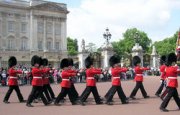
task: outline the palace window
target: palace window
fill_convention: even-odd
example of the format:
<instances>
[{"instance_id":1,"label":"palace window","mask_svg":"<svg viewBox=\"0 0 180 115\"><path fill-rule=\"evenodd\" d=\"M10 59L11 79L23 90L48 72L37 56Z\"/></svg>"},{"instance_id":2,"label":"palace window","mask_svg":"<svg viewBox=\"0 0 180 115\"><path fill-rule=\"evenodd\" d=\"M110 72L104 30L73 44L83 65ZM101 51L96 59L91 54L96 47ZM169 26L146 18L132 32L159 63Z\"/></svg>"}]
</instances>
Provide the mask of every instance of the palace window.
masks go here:
<instances>
[{"instance_id":1,"label":"palace window","mask_svg":"<svg viewBox=\"0 0 180 115\"><path fill-rule=\"evenodd\" d=\"M52 24L51 23L47 23L47 32L48 34L52 34Z\"/></svg>"},{"instance_id":2,"label":"palace window","mask_svg":"<svg viewBox=\"0 0 180 115\"><path fill-rule=\"evenodd\" d=\"M47 49L50 50L52 49L52 43L53 42L49 41L47 43Z\"/></svg>"},{"instance_id":3,"label":"palace window","mask_svg":"<svg viewBox=\"0 0 180 115\"><path fill-rule=\"evenodd\" d=\"M15 43L13 39L8 39L7 49L8 48L9 49L13 49L15 45Z\"/></svg>"},{"instance_id":4,"label":"palace window","mask_svg":"<svg viewBox=\"0 0 180 115\"><path fill-rule=\"evenodd\" d=\"M39 50L43 50L42 41L38 41L38 48Z\"/></svg>"},{"instance_id":5,"label":"palace window","mask_svg":"<svg viewBox=\"0 0 180 115\"><path fill-rule=\"evenodd\" d=\"M21 31L22 33L26 33L27 31L27 23L23 22L21 24Z\"/></svg>"},{"instance_id":6,"label":"palace window","mask_svg":"<svg viewBox=\"0 0 180 115\"><path fill-rule=\"evenodd\" d=\"M15 22L13 21L8 21L8 32L14 32L15 26Z\"/></svg>"},{"instance_id":7,"label":"palace window","mask_svg":"<svg viewBox=\"0 0 180 115\"><path fill-rule=\"evenodd\" d=\"M38 22L38 33L43 33L44 29L44 24L42 22Z\"/></svg>"},{"instance_id":8,"label":"palace window","mask_svg":"<svg viewBox=\"0 0 180 115\"><path fill-rule=\"evenodd\" d=\"M55 49L57 50L61 49L59 47L59 42L56 42L55 45Z\"/></svg>"},{"instance_id":9,"label":"palace window","mask_svg":"<svg viewBox=\"0 0 180 115\"><path fill-rule=\"evenodd\" d=\"M26 40L25 38L21 40L21 50L26 50L27 48L27 38Z\"/></svg>"},{"instance_id":10,"label":"palace window","mask_svg":"<svg viewBox=\"0 0 180 115\"><path fill-rule=\"evenodd\" d=\"M56 35L60 35L61 33L61 25L60 24L56 24L55 27L55 33Z\"/></svg>"}]
</instances>

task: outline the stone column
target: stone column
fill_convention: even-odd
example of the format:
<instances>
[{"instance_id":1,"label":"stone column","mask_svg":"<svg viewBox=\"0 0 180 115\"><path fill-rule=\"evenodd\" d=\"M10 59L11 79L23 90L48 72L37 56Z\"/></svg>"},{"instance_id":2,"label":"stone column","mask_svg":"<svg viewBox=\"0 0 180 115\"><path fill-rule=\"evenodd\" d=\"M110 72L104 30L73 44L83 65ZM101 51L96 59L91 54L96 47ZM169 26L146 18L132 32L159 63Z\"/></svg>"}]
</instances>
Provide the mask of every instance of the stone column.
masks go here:
<instances>
[{"instance_id":1,"label":"stone column","mask_svg":"<svg viewBox=\"0 0 180 115\"><path fill-rule=\"evenodd\" d=\"M30 29L29 28L30 34L30 51L34 51L34 47L33 40L34 36L33 35L33 27L34 29L33 24L33 13L32 12L34 11L30 10L30 25L29 23Z\"/></svg>"},{"instance_id":2,"label":"stone column","mask_svg":"<svg viewBox=\"0 0 180 115\"><path fill-rule=\"evenodd\" d=\"M45 53L47 50L47 45L45 44L47 44L46 31L46 17L44 17L44 30L43 37L43 41L44 45L43 43L44 49L43 49Z\"/></svg>"},{"instance_id":3,"label":"stone column","mask_svg":"<svg viewBox=\"0 0 180 115\"><path fill-rule=\"evenodd\" d=\"M81 52L78 54L79 64L79 68L85 68L85 59L88 57L89 53L87 52Z\"/></svg>"},{"instance_id":4,"label":"stone column","mask_svg":"<svg viewBox=\"0 0 180 115\"><path fill-rule=\"evenodd\" d=\"M62 50L63 57L67 57L67 39L66 36L67 38L66 33L66 28L67 30L66 25L66 19L62 19L64 20L61 20L61 52Z\"/></svg>"},{"instance_id":5,"label":"stone column","mask_svg":"<svg viewBox=\"0 0 180 115\"><path fill-rule=\"evenodd\" d=\"M151 53L152 61L152 67L157 69L159 66L159 58L158 60L159 57L156 51L155 45L154 47L153 45L152 55Z\"/></svg>"},{"instance_id":6,"label":"stone column","mask_svg":"<svg viewBox=\"0 0 180 115\"><path fill-rule=\"evenodd\" d=\"M52 25L53 33L53 45L52 43L53 47L53 50L57 50L55 48L55 26L56 28L55 23L56 20L53 18L53 27Z\"/></svg>"},{"instance_id":7,"label":"stone column","mask_svg":"<svg viewBox=\"0 0 180 115\"><path fill-rule=\"evenodd\" d=\"M104 58L102 62L103 62L101 66L104 68L110 67L109 66L109 61L110 57L114 55L114 53L112 49L112 47L105 47L103 50L102 55Z\"/></svg>"}]
</instances>

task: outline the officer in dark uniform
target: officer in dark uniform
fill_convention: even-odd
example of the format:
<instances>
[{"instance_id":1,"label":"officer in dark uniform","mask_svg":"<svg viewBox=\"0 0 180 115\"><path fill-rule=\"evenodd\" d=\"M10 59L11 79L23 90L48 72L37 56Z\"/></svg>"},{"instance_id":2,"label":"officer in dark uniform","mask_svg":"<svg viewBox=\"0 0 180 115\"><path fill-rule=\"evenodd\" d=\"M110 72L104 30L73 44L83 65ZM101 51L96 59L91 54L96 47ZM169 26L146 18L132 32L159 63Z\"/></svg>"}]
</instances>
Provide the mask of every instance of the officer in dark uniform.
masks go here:
<instances>
[{"instance_id":1,"label":"officer in dark uniform","mask_svg":"<svg viewBox=\"0 0 180 115\"><path fill-rule=\"evenodd\" d=\"M22 71L18 70L15 69L15 67L17 63L17 61L15 57L13 56L9 58L8 63L9 68L8 72L9 74L8 79L9 77L8 81L9 89L4 98L3 102L7 104L7 103L11 103L9 102L8 101L10 96L13 90L15 90L17 94L18 98L20 102L25 102L25 100L24 100L19 88L18 83L18 78L17 74L22 74Z\"/></svg>"}]
</instances>

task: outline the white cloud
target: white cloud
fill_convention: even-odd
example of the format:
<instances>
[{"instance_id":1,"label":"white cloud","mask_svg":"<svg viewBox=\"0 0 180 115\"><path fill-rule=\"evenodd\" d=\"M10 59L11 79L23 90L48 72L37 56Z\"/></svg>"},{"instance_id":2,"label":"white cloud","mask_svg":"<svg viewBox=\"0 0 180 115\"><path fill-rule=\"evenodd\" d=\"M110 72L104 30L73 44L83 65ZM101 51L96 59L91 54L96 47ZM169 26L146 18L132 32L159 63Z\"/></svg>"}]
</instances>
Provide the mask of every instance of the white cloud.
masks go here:
<instances>
[{"instance_id":1,"label":"white cloud","mask_svg":"<svg viewBox=\"0 0 180 115\"><path fill-rule=\"evenodd\" d=\"M159 31L157 30L163 28L164 28L170 20L172 16L172 14L171 16L172 10L180 8L180 1L178 0L82 0L81 4L79 8L69 8L67 9L71 11L68 15L68 28L67 35L73 38L77 38L80 44L82 38L83 38L88 42L92 42L96 44L98 46L102 45L105 40L104 39L102 35L105 30L106 27L109 27L110 31L112 35L112 40L110 41L116 41L120 38L122 38L122 33L127 29L133 27L135 27L143 31L145 31L153 40L152 36L157 36L154 38L160 37L164 37L164 34L163 36L159 35L155 32L157 34L153 35L154 31Z\"/></svg>"}]
</instances>

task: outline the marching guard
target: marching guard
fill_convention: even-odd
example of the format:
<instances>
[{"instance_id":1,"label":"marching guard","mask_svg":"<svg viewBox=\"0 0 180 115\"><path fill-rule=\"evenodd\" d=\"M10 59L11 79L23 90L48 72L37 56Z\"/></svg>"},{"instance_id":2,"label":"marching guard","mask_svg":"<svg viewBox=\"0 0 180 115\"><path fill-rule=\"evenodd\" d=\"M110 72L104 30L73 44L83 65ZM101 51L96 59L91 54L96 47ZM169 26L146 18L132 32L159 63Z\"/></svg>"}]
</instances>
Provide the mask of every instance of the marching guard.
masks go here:
<instances>
[{"instance_id":1,"label":"marching guard","mask_svg":"<svg viewBox=\"0 0 180 115\"><path fill-rule=\"evenodd\" d=\"M106 104L111 105L114 103L111 103L113 97L116 92L117 92L119 97L121 100L122 104L127 104L128 102L126 97L121 86L120 73L122 72L126 72L128 69L123 68L125 69L120 68L118 64L120 63L120 59L116 56L115 55L111 57L109 61L111 67L112 81L112 87L110 89L109 93L107 95L106 100L107 98Z\"/></svg>"},{"instance_id":2,"label":"marching guard","mask_svg":"<svg viewBox=\"0 0 180 115\"><path fill-rule=\"evenodd\" d=\"M48 61L45 57L43 60L42 58L43 68L43 72L44 70L43 77L43 89L45 94L48 101L50 102L54 100L55 100L55 95L50 85L49 79L50 69L51 68L47 67L48 63Z\"/></svg>"},{"instance_id":3,"label":"marching guard","mask_svg":"<svg viewBox=\"0 0 180 115\"><path fill-rule=\"evenodd\" d=\"M96 104L103 104L103 102L102 102L98 93L97 87L96 86L96 82L95 75L98 74L102 74L102 70L101 69L97 69L93 67L93 59L89 56L85 59L86 73L86 87L84 91L83 90L84 94L81 95L81 97L80 101L82 105L86 105L84 103L86 99L87 99L91 92L92 92L95 100Z\"/></svg>"},{"instance_id":4,"label":"marching guard","mask_svg":"<svg viewBox=\"0 0 180 115\"><path fill-rule=\"evenodd\" d=\"M160 66L161 64L160 68L161 76L160 75L161 79L161 84L157 91L156 91L155 95L159 97L160 97L161 92L162 94L163 87L165 87L166 83L165 78L166 80L165 71L166 65L165 64L166 60L166 56L164 54L162 57L161 55L160 62Z\"/></svg>"},{"instance_id":5,"label":"marching guard","mask_svg":"<svg viewBox=\"0 0 180 115\"><path fill-rule=\"evenodd\" d=\"M42 74L44 73L43 69L40 69L41 62L41 58L36 55L32 57L31 62L32 67L33 65L32 70L32 77L33 75L32 84L32 90L28 98L26 105L28 107L32 107L34 106L30 104L34 101L32 100L36 99L38 97L40 97L42 100L45 106L46 105L50 104L46 99L43 94L43 76Z\"/></svg>"},{"instance_id":6,"label":"marching guard","mask_svg":"<svg viewBox=\"0 0 180 115\"><path fill-rule=\"evenodd\" d=\"M160 106L160 110L164 112L168 112L169 110L166 109L167 106L171 98L173 97L175 101L179 108L180 110L180 99L177 91L178 83L177 77L180 72L180 69L179 71L178 66L176 66L177 57L176 57L175 53L170 53L167 58L167 68L166 66L165 72L167 79L167 85L166 89L167 91L167 95L165 96L163 101Z\"/></svg>"},{"instance_id":7,"label":"marching guard","mask_svg":"<svg viewBox=\"0 0 180 115\"><path fill-rule=\"evenodd\" d=\"M18 70L15 69L15 67L17 63L17 61L15 57L13 56L11 56L8 61L9 70L8 71L9 74L8 79L9 77L8 82L8 84L9 88L4 98L3 102L7 104L11 102L8 101L10 96L14 89L16 91L18 98L20 102L25 102L25 100L24 100L19 88L18 83L18 75L16 74L22 74L22 71Z\"/></svg>"},{"instance_id":8,"label":"marching guard","mask_svg":"<svg viewBox=\"0 0 180 115\"><path fill-rule=\"evenodd\" d=\"M76 105L77 103L74 97L72 96L74 96L70 90L71 86L70 77L72 77L76 76L77 73L70 73L68 69L69 62L67 58L66 58L62 59L62 60L60 64L61 69L63 69L61 73L62 80L61 85L62 89L61 87L61 91L57 97L54 103L56 106L62 105L58 103L63 100L66 95L68 94L70 100L72 104L72 105Z\"/></svg>"},{"instance_id":9,"label":"marching guard","mask_svg":"<svg viewBox=\"0 0 180 115\"><path fill-rule=\"evenodd\" d=\"M135 87L130 95L131 100L132 99L136 99L135 96L138 90L139 89L140 89L142 94L144 98L149 98L149 97L146 92L143 85L143 71L148 70L149 70L149 68L145 68L140 66L141 60L139 57L140 56L134 56L133 59L133 63L135 67L134 69L135 73L135 78L134 78L136 82L136 86Z\"/></svg>"},{"instance_id":10,"label":"marching guard","mask_svg":"<svg viewBox=\"0 0 180 115\"><path fill-rule=\"evenodd\" d=\"M74 79L73 78L75 77L71 77L70 82L71 80L71 85L70 92L72 92L72 94L73 94L75 99L77 100L79 96L79 95L74 85ZM73 59L72 58L68 58L69 65L68 63L69 67L68 65L69 71L71 73L77 73L77 71L73 69L73 64L74 66Z\"/></svg>"}]
</instances>

